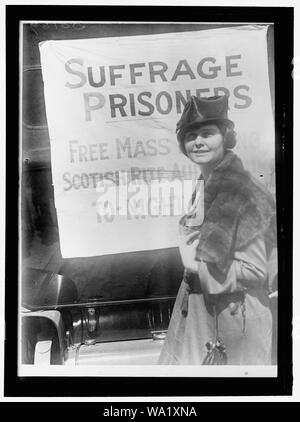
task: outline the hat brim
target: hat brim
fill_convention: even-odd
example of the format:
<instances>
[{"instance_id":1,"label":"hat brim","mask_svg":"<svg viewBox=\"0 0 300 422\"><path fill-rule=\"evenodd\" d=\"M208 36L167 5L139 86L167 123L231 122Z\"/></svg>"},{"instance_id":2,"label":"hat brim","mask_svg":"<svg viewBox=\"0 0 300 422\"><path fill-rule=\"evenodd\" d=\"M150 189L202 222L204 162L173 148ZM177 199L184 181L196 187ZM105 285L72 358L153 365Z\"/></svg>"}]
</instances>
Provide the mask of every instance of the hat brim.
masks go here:
<instances>
[{"instance_id":1,"label":"hat brim","mask_svg":"<svg viewBox=\"0 0 300 422\"><path fill-rule=\"evenodd\" d=\"M219 123L223 124L233 131L234 127L234 122L228 119L216 118L207 118L204 120L199 121L195 120L189 123L188 123L180 128L177 134L177 139L181 140L184 134L189 130L193 129L198 128L206 124L213 123L217 124Z\"/></svg>"}]
</instances>

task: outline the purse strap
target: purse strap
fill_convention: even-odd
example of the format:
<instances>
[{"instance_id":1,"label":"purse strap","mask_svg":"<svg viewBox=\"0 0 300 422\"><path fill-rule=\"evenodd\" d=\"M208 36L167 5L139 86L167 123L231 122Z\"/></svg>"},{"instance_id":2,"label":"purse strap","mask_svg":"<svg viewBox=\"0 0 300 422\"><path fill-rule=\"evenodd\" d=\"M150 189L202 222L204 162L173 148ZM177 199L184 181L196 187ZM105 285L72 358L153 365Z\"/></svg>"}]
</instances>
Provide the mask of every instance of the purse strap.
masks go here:
<instances>
[{"instance_id":1,"label":"purse strap","mask_svg":"<svg viewBox=\"0 0 300 422\"><path fill-rule=\"evenodd\" d=\"M219 339L219 335L218 318L217 308L217 304L216 302L213 306L214 322L214 339L216 344Z\"/></svg>"}]
</instances>

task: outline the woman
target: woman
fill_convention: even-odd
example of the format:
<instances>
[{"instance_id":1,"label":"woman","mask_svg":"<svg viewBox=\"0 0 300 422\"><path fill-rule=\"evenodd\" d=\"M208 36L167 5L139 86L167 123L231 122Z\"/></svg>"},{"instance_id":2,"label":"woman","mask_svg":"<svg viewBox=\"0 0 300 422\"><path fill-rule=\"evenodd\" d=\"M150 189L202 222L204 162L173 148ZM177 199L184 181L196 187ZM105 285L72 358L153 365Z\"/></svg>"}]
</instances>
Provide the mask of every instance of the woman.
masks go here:
<instances>
[{"instance_id":1,"label":"woman","mask_svg":"<svg viewBox=\"0 0 300 422\"><path fill-rule=\"evenodd\" d=\"M192 97L186 105L181 118L177 124L177 136L181 151L195 163L199 165L204 183L204 218L202 224L195 227L195 216L189 214L183 217L180 222L182 237L180 252L185 269L183 281L180 287L172 315L167 336L159 360L159 364L202 364L267 365L271 363L272 319L269 304L267 262L276 241L275 218L275 204L270 194L246 172L241 161L231 150L236 144L234 125L227 117L228 107L228 98L224 96L205 98Z\"/></svg>"}]
</instances>

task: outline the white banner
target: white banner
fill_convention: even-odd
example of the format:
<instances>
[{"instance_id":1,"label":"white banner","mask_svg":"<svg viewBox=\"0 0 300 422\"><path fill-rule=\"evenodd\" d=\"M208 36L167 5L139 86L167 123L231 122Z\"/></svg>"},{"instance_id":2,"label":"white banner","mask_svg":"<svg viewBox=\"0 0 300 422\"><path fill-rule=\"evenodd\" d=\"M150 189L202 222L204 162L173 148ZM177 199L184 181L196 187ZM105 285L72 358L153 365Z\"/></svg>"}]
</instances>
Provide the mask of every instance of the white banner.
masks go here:
<instances>
[{"instance_id":1,"label":"white banner","mask_svg":"<svg viewBox=\"0 0 300 422\"><path fill-rule=\"evenodd\" d=\"M80 257L173 247L177 245L178 220L190 195L190 184L183 185L182 180L198 175L190 161L179 151L175 131L186 101L191 95L206 96L228 93L230 107L229 118L235 122L238 139L236 150L247 168L267 185L271 186L274 170L274 127L269 85L266 26L245 26L237 28L226 28L203 31L140 36L42 42L40 47L46 109L51 147L52 172L62 254L64 258ZM168 191L167 179L174 174L180 177L172 181L174 190ZM169 206L169 200L172 195L176 205Z\"/></svg>"}]
</instances>

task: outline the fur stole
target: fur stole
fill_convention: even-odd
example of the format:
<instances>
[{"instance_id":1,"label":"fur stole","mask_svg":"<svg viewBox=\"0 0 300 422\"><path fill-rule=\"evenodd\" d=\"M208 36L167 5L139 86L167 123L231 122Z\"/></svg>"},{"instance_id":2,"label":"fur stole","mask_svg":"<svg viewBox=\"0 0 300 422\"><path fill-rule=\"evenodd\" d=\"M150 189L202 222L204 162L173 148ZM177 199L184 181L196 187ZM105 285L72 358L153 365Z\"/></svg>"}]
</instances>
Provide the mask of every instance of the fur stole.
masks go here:
<instances>
[{"instance_id":1,"label":"fur stole","mask_svg":"<svg viewBox=\"0 0 300 422\"><path fill-rule=\"evenodd\" d=\"M200 230L199 244L196 253L196 259L216 264L220 271L227 272L232 260L234 251L244 248L258 236L264 236L271 249L276 243L276 209L273 197L259 182L254 180L244 168L242 163L238 156L231 151L227 151L221 162L215 168L206 182L204 189L204 220Z\"/></svg>"}]
</instances>

